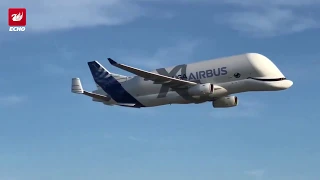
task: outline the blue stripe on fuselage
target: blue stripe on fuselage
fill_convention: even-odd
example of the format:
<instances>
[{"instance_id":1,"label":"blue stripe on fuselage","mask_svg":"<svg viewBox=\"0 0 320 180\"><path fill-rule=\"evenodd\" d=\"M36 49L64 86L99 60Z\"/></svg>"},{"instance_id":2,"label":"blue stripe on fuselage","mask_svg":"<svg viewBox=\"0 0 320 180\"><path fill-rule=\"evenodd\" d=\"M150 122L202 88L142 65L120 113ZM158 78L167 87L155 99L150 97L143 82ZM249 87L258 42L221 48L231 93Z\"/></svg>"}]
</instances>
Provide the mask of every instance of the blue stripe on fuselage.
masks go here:
<instances>
[{"instance_id":1,"label":"blue stripe on fuselage","mask_svg":"<svg viewBox=\"0 0 320 180\"><path fill-rule=\"evenodd\" d=\"M115 100L116 102L121 103L136 104L136 106L140 107L144 107L144 105L143 105L138 101L122 87L121 83L120 83L106 70L100 64L95 61L91 61L93 62L87 62L95 82L108 94L112 97L111 98Z\"/></svg>"}]
</instances>

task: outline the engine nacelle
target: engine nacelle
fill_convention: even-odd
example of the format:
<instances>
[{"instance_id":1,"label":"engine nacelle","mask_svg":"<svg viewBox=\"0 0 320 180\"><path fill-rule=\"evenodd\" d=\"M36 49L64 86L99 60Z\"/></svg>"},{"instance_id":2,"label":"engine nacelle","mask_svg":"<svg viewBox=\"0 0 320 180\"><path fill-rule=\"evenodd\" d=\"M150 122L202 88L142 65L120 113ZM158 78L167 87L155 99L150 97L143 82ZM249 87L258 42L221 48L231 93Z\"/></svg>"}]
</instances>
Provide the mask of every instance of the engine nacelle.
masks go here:
<instances>
[{"instance_id":1,"label":"engine nacelle","mask_svg":"<svg viewBox=\"0 0 320 180\"><path fill-rule=\"evenodd\" d=\"M222 97L212 102L212 106L215 108L222 108L233 107L238 105L238 98L235 96L225 96L227 97Z\"/></svg>"},{"instance_id":2,"label":"engine nacelle","mask_svg":"<svg viewBox=\"0 0 320 180\"><path fill-rule=\"evenodd\" d=\"M204 83L206 84L199 84L189 88L188 91L188 93L192 96L199 96L204 95L213 94L214 90L214 88L213 84L209 83Z\"/></svg>"}]
</instances>

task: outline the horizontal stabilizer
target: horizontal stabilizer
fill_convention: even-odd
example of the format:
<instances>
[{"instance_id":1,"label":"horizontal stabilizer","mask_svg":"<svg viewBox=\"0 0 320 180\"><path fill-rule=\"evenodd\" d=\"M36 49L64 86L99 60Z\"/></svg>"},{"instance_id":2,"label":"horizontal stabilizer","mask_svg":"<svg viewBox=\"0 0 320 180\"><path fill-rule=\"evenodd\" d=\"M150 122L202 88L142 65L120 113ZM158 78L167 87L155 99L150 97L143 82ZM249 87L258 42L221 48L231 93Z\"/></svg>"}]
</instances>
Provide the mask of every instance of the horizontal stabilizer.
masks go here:
<instances>
[{"instance_id":1,"label":"horizontal stabilizer","mask_svg":"<svg viewBox=\"0 0 320 180\"><path fill-rule=\"evenodd\" d=\"M106 102L111 100L111 97L103 95L90 92L86 91L83 90L81 82L79 78L72 78L72 92L78 94L83 94L90 97L101 100L101 101L105 101Z\"/></svg>"},{"instance_id":2,"label":"horizontal stabilizer","mask_svg":"<svg viewBox=\"0 0 320 180\"><path fill-rule=\"evenodd\" d=\"M90 97L100 100L107 102L111 100L112 99L108 96L106 96L99 94L93 93L85 91L84 92L83 94Z\"/></svg>"},{"instance_id":3,"label":"horizontal stabilizer","mask_svg":"<svg viewBox=\"0 0 320 180\"><path fill-rule=\"evenodd\" d=\"M84 93L81 82L79 78L72 78L72 92L78 94L82 94Z\"/></svg>"}]
</instances>

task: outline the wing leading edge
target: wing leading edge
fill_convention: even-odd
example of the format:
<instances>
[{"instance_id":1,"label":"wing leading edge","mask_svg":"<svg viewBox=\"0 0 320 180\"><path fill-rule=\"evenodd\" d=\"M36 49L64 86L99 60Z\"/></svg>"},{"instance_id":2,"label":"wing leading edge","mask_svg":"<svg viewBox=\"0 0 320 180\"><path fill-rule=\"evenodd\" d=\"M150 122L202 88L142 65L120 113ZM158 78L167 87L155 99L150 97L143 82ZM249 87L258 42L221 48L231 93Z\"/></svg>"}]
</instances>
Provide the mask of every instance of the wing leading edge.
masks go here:
<instances>
[{"instance_id":1,"label":"wing leading edge","mask_svg":"<svg viewBox=\"0 0 320 180\"><path fill-rule=\"evenodd\" d=\"M158 84L165 84L173 88L180 88L193 86L198 84L197 83L180 79L174 78L167 76L151 72L146 71L136 68L124 64L120 64L110 58L108 58L108 60L110 63L112 65L119 68L132 73L138 76L142 77L146 80L150 80L153 81Z\"/></svg>"}]
</instances>

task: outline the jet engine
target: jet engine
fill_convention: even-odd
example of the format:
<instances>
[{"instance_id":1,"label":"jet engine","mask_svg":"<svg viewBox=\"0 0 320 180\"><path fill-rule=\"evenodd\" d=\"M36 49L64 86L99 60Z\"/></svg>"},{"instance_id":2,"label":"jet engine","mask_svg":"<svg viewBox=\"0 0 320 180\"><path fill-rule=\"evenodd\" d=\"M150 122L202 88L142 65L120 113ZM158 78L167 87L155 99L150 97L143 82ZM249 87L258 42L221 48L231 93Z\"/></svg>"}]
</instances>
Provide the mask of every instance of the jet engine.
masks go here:
<instances>
[{"instance_id":1,"label":"jet engine","mask_svg":"<svg viewBox=\"0 0 320 180\"><path fill-rule=\"evenodd\" d=\"M204 83L206 84L198 84L189 88L188 91L188 93L192 96L199 96L204 95L213 94L214 90L214 88L213 84L209 83Z\"/></svg>"},{"instance_id":2,"label":"jet engine","mask_svg":"<svg viewBox=\"0 0 320 180\"><path fill-rule=\"evenodd\" d=\"M225 96L227 97L222 97L217 99L212 102L212 106L215 108L222 108L233 107L238 105L238 98L235 96Z\"/></svg>"}]
</instances>

